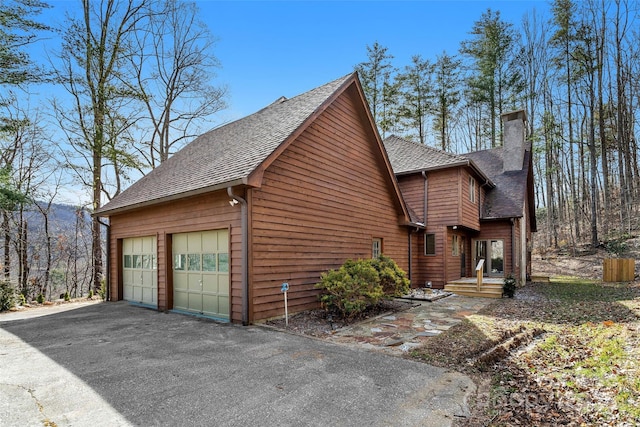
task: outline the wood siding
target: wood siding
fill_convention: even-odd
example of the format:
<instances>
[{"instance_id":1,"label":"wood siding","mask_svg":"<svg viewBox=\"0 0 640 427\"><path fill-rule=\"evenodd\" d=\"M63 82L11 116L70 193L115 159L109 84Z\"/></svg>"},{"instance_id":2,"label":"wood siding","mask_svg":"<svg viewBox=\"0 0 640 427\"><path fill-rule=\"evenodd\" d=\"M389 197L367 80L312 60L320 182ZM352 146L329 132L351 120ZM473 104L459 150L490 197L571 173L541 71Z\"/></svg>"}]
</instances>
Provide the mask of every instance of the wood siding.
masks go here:
<instances>
[{"instance_id":1,"label":"wood siding","mask_svg":"<svg viewBox=\"0 0 640 427\"><path fill-rule=\"evenodd\" d=\"M412 286L420 287L430 280L433 287L442 288L448 280L461 278L461 256L453 256L451 252L452 234L458 234L461 242L464 236L464 249L467 274L471 271L471 238L480 230L479 205L484 199L484 189L480 187L480 183L476 181L476 202L470 202L469 184L470 170L465 167L455 167L428 172L427 210L426 233L435 233L436 255L425 255L424 246L424 232L412 237ZM424 218L424 179L421 173L398 176L399 185L406 203L420 219ZM468 229L466 235L463 231L452 232L452 226L464 227Z\"/></svg>"},{"instance_id":2,"label":"wood siding","mask_svg":"<svg viewBox=\"0 0 640 427\"><path fill-rule=\"evenodd\" d=\"M264 172L262 188L251 190L251 232L252 252L251 279L253 320L284 315L283 297L280 290L282 282L289 282L288 302L290 313L317 307L319 293L313 286L319 282L322 272L339 267L346 259L371 258L372 238L383 238L383 253L391 257L404 269L408 269L407 229L399 225L398 217L401 213L393 194L392 178L386 171L384 161L371 129L363 126L361 106L354 94L347 91L329 106Z\"/></svg>"},{"instance_id":3,"label":"wood siding","mask_svg":"<svg viewBox=\"0 0 640 427\"><path fill-rule=\"evenodd\" d=\"M133 237L157 236L158 284L158 310L168 310L173 308L171 235L175 233L224 229L228 229L230 234L230 245L231 319L236 322L241 321L241 250L240 205L232 207L228 204L229 198L225 191L215 192L158 205L148 208L115 215L110 217L111 228L110 292L112 300L122 300L121 265L121 239Z\"/></svg>"}]
</instances>

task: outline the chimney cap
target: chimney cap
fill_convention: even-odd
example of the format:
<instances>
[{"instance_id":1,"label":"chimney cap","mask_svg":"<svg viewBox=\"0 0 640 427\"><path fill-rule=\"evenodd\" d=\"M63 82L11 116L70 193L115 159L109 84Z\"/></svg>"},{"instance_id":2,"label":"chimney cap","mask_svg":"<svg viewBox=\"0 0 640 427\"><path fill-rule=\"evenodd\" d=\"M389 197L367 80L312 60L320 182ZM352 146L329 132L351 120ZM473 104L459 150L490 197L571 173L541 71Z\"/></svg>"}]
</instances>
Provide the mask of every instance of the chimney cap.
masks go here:
<instances>
[{"instance_id":1,"label":"chimney cap","mask_svg":"<svg viewBox=\"0 0 640 427\"><path fill-rule=\"evenodd\" d=\"M526 112L523 108L518 110L510 111L511 112L506 112L501 115L501 118L503 122L515 120L520 119L524 122L527 122L527 117Z\"/></svg>"}]
</instances>

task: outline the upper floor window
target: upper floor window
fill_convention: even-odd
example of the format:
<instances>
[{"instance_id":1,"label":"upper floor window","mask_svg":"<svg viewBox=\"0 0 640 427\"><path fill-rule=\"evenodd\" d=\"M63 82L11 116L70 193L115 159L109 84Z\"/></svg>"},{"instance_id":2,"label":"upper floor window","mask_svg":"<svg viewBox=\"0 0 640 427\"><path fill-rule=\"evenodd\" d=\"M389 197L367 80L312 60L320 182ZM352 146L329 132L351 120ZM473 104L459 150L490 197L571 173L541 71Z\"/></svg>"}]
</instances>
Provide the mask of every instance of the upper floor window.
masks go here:
<instances>
[{"instance_id":1,"label":"upper floor window","mask_svg":"<svg viewBox=\"0 0 640 427\"><path fill-rule=\"evenodd\" d=\"M473 177L469 177L469 200L473 203L477 202L476 201L476 181Z\"/></svg>"},{"instance_id":2,"label":"upper floor window","mask_svg":"<svg viewBox=\"0 0 640 427\"><path fill-rule=\"evenodd\" d=\"M382 239L380 238L374 238L372 241L372 258L375 259L379 258L382 253Z\"/></svg>"}]
</instances>

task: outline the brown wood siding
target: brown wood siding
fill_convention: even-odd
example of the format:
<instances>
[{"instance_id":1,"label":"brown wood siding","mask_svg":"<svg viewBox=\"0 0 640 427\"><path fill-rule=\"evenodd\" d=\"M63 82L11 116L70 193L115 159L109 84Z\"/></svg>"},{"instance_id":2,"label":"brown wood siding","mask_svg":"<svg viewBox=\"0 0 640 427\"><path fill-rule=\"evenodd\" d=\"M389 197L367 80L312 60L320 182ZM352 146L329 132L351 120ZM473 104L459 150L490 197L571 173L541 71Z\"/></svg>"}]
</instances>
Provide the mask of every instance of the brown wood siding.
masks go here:
<instances>
[{"instance_id":1,"label":"brown wood siding","mask_svg":"<svg viewBox=\"0 0 640 427\"><path fill-rule=\"evenodd\" d=\"M423 287L427 281L431 281L434 288L443 288L445 278L443 266L444 262L445 240L446 226L430 226L427 232L420 232L417 236L413 235L414 247L413 245L412 284L413 287ZM425 234L430 233L435 234L435 249L436 255L425 255L424 246Z\"/></svg>"},{"instance_id":2,"label":"brown wood siding","mask_svg":"<svg viewBox=\"0 0 640 427\"><path fill-rule=\"evenodd\" d=\"M424 221L424 186L425 180L419 172L415 174L405 175L398 177L398 182L401 192L406 204L410 207L417 216L420 221Z\"/></svg>"},{"instance_id":3,"label":"brown wood siding","mask_svg":"<svg viewBox=\"0 0 640 427\"><path fill-rule=\"evenodd\" d=\"M455 225L459 223L459 215L458 211L459 197L459 190L460 180L456 168L430 172L427 174L428 178L427 226L436 225Z\"/></svg>"},{"instance_id":4,"label":"brown wood siding","mask_svg":"<svg viewBox=\"0 0 640 427\"><path fill-rule=\"evenodd\" d=\"M391 257L404 269L408 269L406 228L399 226L397 204L392 195L393 188L384 168L383 160L370 132L363 128L358 106L347 92L340 97L265 170L262 188L251 190L252 210L251 228L252 248L252 263L251 271L253 318L257 320L284 315L284 305L280 284L289 282L288 300L290 313L318 306L318 293L314 287L323 271L339 267L346 259L371 258L372 238L383 238L383 253Z\"/></svg>"},{"instance_id":5,"label":"brown wood siding","mask_svg":"<svg viewBox=\"0 0 640 427\"><path fill-rule=\"evenodd\" d=\"M198 231L228 229L230 233L230 243L231 318L235 322L241 321L241 252L240 205L232 207L228 204L229 198L225 190L162 204L147 208L111 216L111 261L110 265L111 275L110 291L113 300L122 299L122 286L118 268L121 253L118 249L118 242L125 238L149 236L157 236L158 281L158 310L172 309L172 258L169 238L171 234Z\"/></svg>"},{"instance_id":6,"label":"brown wood siding","mask_svg":"<svg viewBox=\"0 0 640 427\"><path fill-rule=\"evenodd\" d=\"M471 202L470 197L469 179L471 176L468 170L461 168L461 181L460 186L462 190L461 205L461 216L459 225L467 227L474 230L480 230L479 206L480 200L479 189L480 187L479 182L475 180L476 185L475 190L475 202Z\"/></svg>"}]
</instances>

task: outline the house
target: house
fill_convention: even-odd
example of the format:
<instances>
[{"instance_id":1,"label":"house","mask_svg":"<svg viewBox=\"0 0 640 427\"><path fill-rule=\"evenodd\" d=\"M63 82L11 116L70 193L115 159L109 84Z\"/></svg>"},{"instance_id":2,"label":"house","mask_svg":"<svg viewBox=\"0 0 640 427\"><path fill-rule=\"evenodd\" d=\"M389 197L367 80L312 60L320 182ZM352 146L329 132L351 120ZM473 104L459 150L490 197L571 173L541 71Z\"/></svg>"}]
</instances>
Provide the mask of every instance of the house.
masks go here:
<instances>
[{"instance_id":1,"label":"house","mask_svg":"<svg viewBox=\"0 0 640 427\"><path fill-rule=\"evenodd\" d=\"M526 113L522 110L502 115L505 142L502 147L459 155L451 154L393 136L385 139L384 143L413 222L423 226L415 228L410 244L410 272L413 286L429 283L436 289L468 277L476 277L476 268L480 266L484 277L499 279L498 284L510 273L524 283L531 272L531 233L536 231L531 147L525 140ZM501 286L496 286L494 296L501 296ZM453 284L450 289L457 290Z\"/></svg>"},{"instance_id":2,"label":"house","mask_svg":"<svg viewBox=\"0 0 640 427\"><path fill-rule=\"evenodd\" d=\"M108 281L111 300L124 300L162 310L172 310L246 324L284 314L282 283L289 283L288 304L291 312L318 307L318 292L314 287L323 271L339 267L346 259L369 258L383 252L407 271L409 264L407 239L417 225L413 224L382 142L375 127L357 75L351 74L290 99L282 98L256 113L203 134L97 211L96 215L108 218Z\"/></svg>"}]
</instances>

